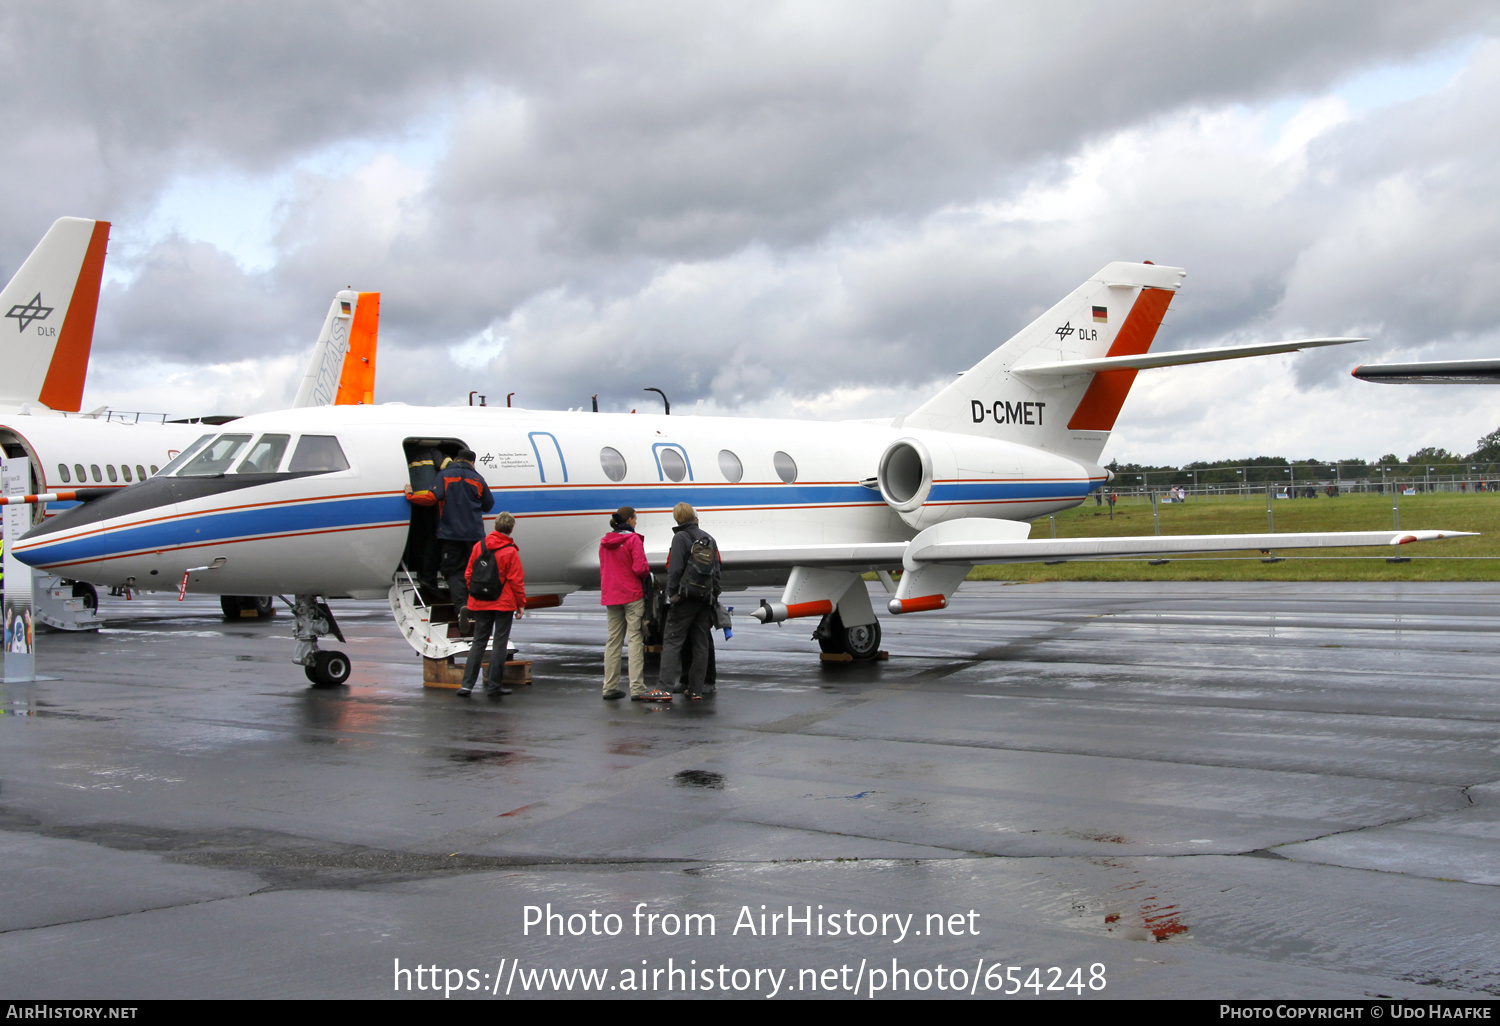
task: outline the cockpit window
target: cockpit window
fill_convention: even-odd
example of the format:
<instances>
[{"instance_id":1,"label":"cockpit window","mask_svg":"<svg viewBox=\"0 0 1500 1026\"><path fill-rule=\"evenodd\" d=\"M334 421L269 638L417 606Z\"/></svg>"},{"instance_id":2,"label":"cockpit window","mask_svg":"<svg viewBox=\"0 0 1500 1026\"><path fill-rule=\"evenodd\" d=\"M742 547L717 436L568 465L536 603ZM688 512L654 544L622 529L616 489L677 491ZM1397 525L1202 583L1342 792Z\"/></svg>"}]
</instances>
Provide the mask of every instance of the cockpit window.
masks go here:
<instances>
[{"instance_id":1,"label":"cockpit window","mask_svg":"<svg viewBox=\"0 0 1500 1026\"><path fill-rule=\"evenodd\" d=\"M217 476L225 473L249 442L252 436L248 434L230 434L219 435L196 456L177 471L176 476L180 478Z\"/></svg>"},{"instance_id":2,"label":"cockpit window","mask_svg":"<svg viewBox=\"0 0 1500 1026\"><path fill-rule=\"evenodd\" d=\"M235 473L274 473L278 469L289 442L290 434L264 434L250 448L249 453L237 466Z\"/></svg>"},{"instance_id":3,"label":"cockpit window","mask_svg":"<svg viewBox=\"0 0 1500 1026\"><path fill-rule=\"evenodd\" d=\"M168 477L179 467L192 457L205 445L214 438L214 434L204 434L173 458L160 473ZM78 469L79 477L83 478L83 471L80 465ZM153 476L159 472L153 468Z\"/></svg>"},{"instance_id":4,"label":"cockpit window","mask_svg":"<svg viewBox=\"0 0 1500 1026\"><path fill-rule=\"evenodd\" d=\"M293 473L322 473L348 470L350 466L336 438L332 436L310 435L303 435L299 440L287 471Z\"/></svg>"}]
</instances>

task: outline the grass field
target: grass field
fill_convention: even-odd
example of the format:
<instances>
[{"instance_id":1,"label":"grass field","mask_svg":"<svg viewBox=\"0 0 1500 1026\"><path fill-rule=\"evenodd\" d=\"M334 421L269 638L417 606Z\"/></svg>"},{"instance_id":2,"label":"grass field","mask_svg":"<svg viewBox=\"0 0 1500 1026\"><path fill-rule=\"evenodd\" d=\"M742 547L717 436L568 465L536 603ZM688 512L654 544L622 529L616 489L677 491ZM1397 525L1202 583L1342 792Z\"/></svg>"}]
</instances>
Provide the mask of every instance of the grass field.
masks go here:
<instances>
[{"instance_id":1,"label":"grass field","mask_svg":"<svg viewBox=\"0 0 1500 1026\"><path fill-rule=\"evenodd\" d=\"M1308 551L1285 554L1284 562L1265 564L1258 553L1234 554L1240 558L1175 557L1165 565L1153 566L1142 560L1082 561L1058 565L1014 564L974 568L970 580L1048 581L1233 580L1306 581L1461 581L1500 580L1500 494L1435 493L1400 497L1400 526L1405 529L1437 529L1481 532L1481 537L1403 546L1397 553L1371 548ZM1276 532L1352 531L1393 528L1391 494L1273 501ZM1160 534L1264 533L1268 528L1265 496L1249 498L1194 498L1184 504L1159 504ZM1121 501L1110 520L1107 507L1096 507L1090 503L1055 515L1058 538L1154 534L1150 501ZM1031 538L1050 538L1049 520L1042 518L1032 525ZM1393 554L1412 558L1408 563L1386 563Z\"/></svg>"}]
</instances>

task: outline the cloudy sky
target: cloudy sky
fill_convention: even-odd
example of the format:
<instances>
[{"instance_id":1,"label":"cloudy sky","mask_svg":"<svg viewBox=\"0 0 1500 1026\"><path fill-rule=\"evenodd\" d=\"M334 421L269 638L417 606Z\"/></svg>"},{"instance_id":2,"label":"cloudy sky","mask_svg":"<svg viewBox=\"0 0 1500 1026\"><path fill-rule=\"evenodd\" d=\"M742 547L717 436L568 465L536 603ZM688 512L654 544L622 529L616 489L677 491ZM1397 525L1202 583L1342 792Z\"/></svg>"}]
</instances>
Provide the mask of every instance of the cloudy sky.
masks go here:
<instances>
[{"instance_id":1,"label":"cloudy sky","mask_svg":"<svg viewBox=\"0 0 1500 1026\"><path fill-rule=\"evenodd\" d=\"M56 216L101 217L115 223L85 405L189 413L261 411L287 405L333 291L346 286L383 293L377 400L461 404L471 387L534 408L652 408L645 386L665 388L676 406L745 416L864 417L906 412L1109 261L1148 259L1190 272L1154 348L1169 349L1321 335L1370 335L1362 345L1220 366L1147 372L1138 379L1105 457L1158 463L1264 454L1366 459L1432 444L1464 452L1500 422L1500 390L1377 386L1347 376L1362 361L1500 356L1500 14L1482 2L1007 3L991 2L318 3L14 2L0 6L0 112L8 129L0 192L0 275L8 277Z\"/></svg>"}]
</instances>

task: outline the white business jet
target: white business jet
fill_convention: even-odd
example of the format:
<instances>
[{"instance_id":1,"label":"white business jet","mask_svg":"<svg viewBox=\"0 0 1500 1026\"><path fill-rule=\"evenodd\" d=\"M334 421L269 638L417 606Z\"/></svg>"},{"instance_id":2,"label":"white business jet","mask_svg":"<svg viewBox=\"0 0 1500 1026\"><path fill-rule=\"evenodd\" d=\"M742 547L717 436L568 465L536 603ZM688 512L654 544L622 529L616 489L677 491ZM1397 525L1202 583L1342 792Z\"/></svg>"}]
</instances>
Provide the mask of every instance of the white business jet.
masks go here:
<instances>
[{"instance_id":1,"label":"white business jet","mask_svg":"<svg viewBox=\"0 0 1500 1026\"><path fill-rule=\"evenodd\" d=\"M159 475L40 525L16 545L20 558L37 567L101 584L178 584L186 590L222 594L292 593L297 621L295 658L315 683L341 683L350 672L347 656L318 648L318 637L339 631L323 598L388 596L412 647L434 659L467 646L433 617L400 565L411 518L404 495L409 452L431 447L474 448L501 510L514 513L527 576L528 606L556 605L566 593L598 586L597 546L606 515L622 505L635 506L653 566L662 568L675 502L691 502L720 544L726 587L786 581L780 599L755 611L762 623L816 615L824 639L859 659L877 656L881 632L862 573L903 570L887 609L894 615L943 608L974 564L1238 550L1393 545L1457 535L1449 530L1029 540L1029 520L1077 505L1111 476L1096 462L1139 369L1292 351L1355 339L1316 339L1149 355L1147 351L1184 271L1150 264L1112 263L916 410L888 422L818 423L757 419L543 412L501 408L329 407L249 416L191 445Z\"/></svg>"}]
</instances>

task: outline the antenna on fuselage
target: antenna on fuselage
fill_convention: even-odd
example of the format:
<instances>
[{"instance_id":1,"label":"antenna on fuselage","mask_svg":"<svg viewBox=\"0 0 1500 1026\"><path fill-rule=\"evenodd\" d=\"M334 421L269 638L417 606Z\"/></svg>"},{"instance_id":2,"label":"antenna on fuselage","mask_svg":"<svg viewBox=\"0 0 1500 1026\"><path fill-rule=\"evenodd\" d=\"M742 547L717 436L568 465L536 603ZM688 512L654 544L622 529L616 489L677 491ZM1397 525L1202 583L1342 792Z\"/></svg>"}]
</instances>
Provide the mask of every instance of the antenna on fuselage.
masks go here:
<instances>
[{"instance_id":1,"label":"antenna on fuselage","mask_svg":"<svg viewBox=\"0 0 1500 1026\"><path fill-rule=\"evenodd\" d=\"M666 395L660 388L648 387L642 390L655 392L661 396L663 400L666 415L670 415L670 403Z\"/></svg>"}]
</instances>

